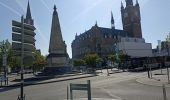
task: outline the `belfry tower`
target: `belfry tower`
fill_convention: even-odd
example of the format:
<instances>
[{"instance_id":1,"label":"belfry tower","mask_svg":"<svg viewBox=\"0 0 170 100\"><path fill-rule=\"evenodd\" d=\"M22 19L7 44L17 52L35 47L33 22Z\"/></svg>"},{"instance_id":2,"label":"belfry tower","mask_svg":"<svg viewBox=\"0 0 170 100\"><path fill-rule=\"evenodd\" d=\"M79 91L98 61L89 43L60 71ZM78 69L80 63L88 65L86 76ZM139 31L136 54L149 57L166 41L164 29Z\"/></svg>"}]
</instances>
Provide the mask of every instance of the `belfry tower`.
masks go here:
<instances>
[{"instance_id":1,"label":"belfry tower","mask_svg":"<svg viewBox=\"0 0 170 100\"><path fill-rule=\"evenodd\" d=\"M51 74L61 74L65 72L68 68L67 69L68 65L68 58L69 58L66 50L66 46L65 41L63 41L60 25L60 24L57 11L56 10L56 6L54 6L54 9L52 19L51 33L49 47L49 55L47 57L47 65L45 71L46 73Z\"/></svg>"},{"instance_id":2,"label":"belfry tower","mask_svg":"<svg viewBox=\"0 0 170 100\"><path fill-rule=\"evenodd\" d=\"M134 6L133 4L133 0L125 0L126 2L126 7L123 6L123 3L121 3L121 12L122 18L123 30L127 32L129 35L129 36L138 38L142 38L142 34L141 23L140 6L139 5L138 0L136 0L136 4Z\"/></svg>"}]
</instances>

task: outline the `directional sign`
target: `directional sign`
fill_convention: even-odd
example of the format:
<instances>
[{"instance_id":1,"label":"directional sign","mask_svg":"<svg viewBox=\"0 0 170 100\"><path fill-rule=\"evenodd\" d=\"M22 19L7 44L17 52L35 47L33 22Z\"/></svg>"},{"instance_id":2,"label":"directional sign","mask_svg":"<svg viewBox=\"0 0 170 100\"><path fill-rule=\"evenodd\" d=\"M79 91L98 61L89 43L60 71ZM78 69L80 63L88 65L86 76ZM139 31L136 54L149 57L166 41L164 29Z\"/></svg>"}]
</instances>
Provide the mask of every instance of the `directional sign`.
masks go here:
<instances>
[{"instance_id":1,"label":"directional sign","mask_svg":"<svg viewBox=\"0 0 170 100\"><path fill-rule=\"evenodd\" d=\"M36 28L34 26L24 23L24 29L26 29L34 31ZM12 26L21 27L22 27L22 23L18 22L13 20L12 22Z\"/></svg>"},{"instance_id":2,"label":"directional sign","mask_svg":"<svg viewBox=\"0 0 170 100\"><path fill-rule=\"evenodd\" d=\"M24 44L24 51L28 51L33 52L35 51L35 46L31 44ZM12 43L12 49L15 50L21 51L22 45L21 47L21 43L13 42Z\"/></svg>"},{"instance_id":3,"label":"directional sign","mask_svg":"<svg viewBox=\"0 0 170 100\"><path fill-rule=\"evenodd\" d=\"M13 55L16 56L21 56L21 51L19 51L13 50ZM27 56L33 56L33 53L28 51L24 51L24 57Z\"/></svg>"},{"instance_id":4,"label":"directional sign","mask_svg":"<svg viewBox=\"0 0 170 100\"><path fill-rule=\"evenodd\" d=\"M28 43L36 45L34 44L35 42L35 40L33 36L28 35L24 35L24 43ZM13 42L14 41L23 41L21 40L22 38L21 34L12 33Z\"/></svg>"},{"instance_id":5,"label":"directional sign","mask_svg":"<svg viewBox=\"0 0 170 100\"><path fill-rule=\"evenodd\" d=\"M24 29L24 35L28 35L35 36L35 32L30 30ZM23 30L19 27L12 27L12 31L17 33L21 33L22 31Z\"/></svg>"},{"instance_id":6,"label":"directional sign","mask_svg":"<svg viewBox=\"0 0 170 100\"><path fill-rule=\"evenodd\" d=\"M87 84L74 84L70 83L70 100L73 100L73 90L84 90L82 91L86 90L87 91L88 99L89 100L91 100L91 89L90 80L87 80ZM67 91L67 93L68 93L68 92Z\"/></svg>"},{"instance_id":7,"label":"directional sign","mask_svg":"<svg viewBox=\"0 0 170 100\"><path fill-rule=\"evenodd\" d=\"M88 84L70 84L70 87L74 90L86 90L87 92L88 88Z\"/></svg>"}]
</instances>

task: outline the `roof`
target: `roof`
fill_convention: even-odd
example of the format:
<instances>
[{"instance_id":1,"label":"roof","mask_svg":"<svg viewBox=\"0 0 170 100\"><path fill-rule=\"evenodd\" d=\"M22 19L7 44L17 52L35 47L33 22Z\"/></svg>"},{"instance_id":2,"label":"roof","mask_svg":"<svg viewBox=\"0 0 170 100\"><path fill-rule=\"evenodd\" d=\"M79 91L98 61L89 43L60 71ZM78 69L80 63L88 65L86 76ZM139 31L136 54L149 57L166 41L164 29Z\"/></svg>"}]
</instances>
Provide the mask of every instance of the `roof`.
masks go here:
<instances>
[{"instance_id":1,"label":"roof","mask_svg":"<svg viewBox=\"0 0 170 100\"><path fill-rule=\"evenodd\" d=\"M99 31L100 30L102 34L110 34L124 37L128 35L127 34L126 32L122 30L116 29L107 28L99 27Z\"/></svg>"},{"instance_id":2,"label":"roof","mask_svg":"<svg viewBox=\"0 0 170 100\"><path fill-rule=\"evenodd\" d=\"M128 35L127 32L123 31L125 30L115 29L107 28L101 27L97 27L100 31L100 33L104 35L111 34L114 36L114 35L117 36L126 37ZM91 33L92 29L93 28L89 29L90 30L86 31L83 33L77 36L78 37L82 37L88 34L89 33Z\"/></svg>"}]
</instances>

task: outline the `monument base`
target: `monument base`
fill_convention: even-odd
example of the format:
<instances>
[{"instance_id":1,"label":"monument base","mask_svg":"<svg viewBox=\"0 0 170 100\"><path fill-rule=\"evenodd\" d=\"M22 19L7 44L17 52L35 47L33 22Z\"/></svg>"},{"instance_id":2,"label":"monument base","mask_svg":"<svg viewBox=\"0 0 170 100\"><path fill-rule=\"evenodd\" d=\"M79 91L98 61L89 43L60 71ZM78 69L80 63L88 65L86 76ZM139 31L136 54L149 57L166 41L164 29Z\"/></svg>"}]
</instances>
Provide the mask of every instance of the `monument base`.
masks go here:
<instances>
[{"instance_id":1,"label":"monument base","mask_svg":"<svg viewBox=\"0 0 170 100\"><path fill-rule=\"evenodd\" d=\"M68 63L69 58L68 60L68 54L64 53L64 54L57 53L53 53L52 55L52 53L48 55L47 58L47 64L43 72L43 74L48 76L51 75L61 75L71 71L71 68L69 64Z\"/></svg>"},{"instance_id":2,"label":"monument base","mask_svg":"<svg viewBox=\"0 0 170 100\"><path fill-rule=\"evenodd\" d=\"M66 73L71 72L71 67L47 67L43 70L43 74L48 76L53 75L62 75Z\"/></svg>"}]
</instances>

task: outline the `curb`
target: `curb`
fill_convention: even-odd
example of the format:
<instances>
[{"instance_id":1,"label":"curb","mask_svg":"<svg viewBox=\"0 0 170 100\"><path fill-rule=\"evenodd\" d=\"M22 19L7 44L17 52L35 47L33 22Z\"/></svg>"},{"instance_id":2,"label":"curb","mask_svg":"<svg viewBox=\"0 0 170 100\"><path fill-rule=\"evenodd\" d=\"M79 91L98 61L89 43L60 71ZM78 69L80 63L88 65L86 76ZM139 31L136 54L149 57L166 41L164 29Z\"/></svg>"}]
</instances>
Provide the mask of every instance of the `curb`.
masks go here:
<instances>
[{"instance_id":1,"label":"curb","mask_svg":"<svg viewBox=\"0 0 170 100\"><path fill-rule=\"evenodd\" d=\"M154 86L158 87L162 87L162 83L161 85L151 84L149 84L139 81L139 78L135 80L137 82L144 85ZM169 86L166 82L165 85L165 86L169 88L170 88L170 84Z\"/></svg>"},{"instance_id":2,"label":"curb","mask_svg":"<svg viewBox=\"0 0 170 100\"><path fill-rule=\"evenodd\" d=\"M83 78L94 77L98 75L90 75L86 76L78 77L65 79L56 80L44 82L33 83L37 81L31 82L24 83L24 86L36 85L43 84L52 83L65 81L79 79ZM0 86L0 88L7 87L20 87L20 83L16 83L18 84L15 84L7 86Z\"/></svg>"}]
</instances>

